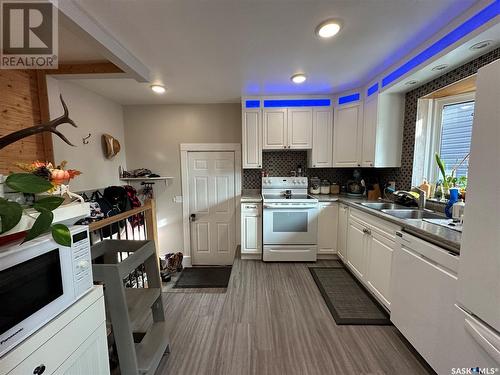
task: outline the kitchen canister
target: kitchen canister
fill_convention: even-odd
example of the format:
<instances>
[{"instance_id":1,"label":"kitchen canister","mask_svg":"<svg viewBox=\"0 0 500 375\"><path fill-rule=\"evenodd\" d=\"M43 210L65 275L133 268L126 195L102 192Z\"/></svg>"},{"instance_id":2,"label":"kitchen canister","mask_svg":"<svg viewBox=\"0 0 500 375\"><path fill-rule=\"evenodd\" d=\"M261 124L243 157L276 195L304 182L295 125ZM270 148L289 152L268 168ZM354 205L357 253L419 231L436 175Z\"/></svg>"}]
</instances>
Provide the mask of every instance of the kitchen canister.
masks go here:
<instances>
[{"instance_id":1,"label":"kitchen canister","mask_svg":"<svg viewBox=\"0 0 500 375\"><path fill-rule=\"evenodd\" d=\"M330 186L330 194L337 195L340 193L340 185L336 183L332 183Z\"/></svg>"},{"instance_id":2,"label":"kitchen canister","mask_svg":"<svg viewBox=\"0 0 500 375\"><path fill-rule=\"evenodd\" d=\"M320 194L324 194L325 195L330 194L330 182L327 180L323 180L321 183L320 190Z\"/></svg>"},{"instance_id":3,"label":"kitchen canister","mask_svg":"<svg viewBox=\"0 0 500 375\"><path fill-rule=\"evenodd\" d=\"M309 193L314 194L320 194L320 184L321 182L319 178L315 177L314 177L310 179L310 182Z\"/></svg>"}]
</instances>

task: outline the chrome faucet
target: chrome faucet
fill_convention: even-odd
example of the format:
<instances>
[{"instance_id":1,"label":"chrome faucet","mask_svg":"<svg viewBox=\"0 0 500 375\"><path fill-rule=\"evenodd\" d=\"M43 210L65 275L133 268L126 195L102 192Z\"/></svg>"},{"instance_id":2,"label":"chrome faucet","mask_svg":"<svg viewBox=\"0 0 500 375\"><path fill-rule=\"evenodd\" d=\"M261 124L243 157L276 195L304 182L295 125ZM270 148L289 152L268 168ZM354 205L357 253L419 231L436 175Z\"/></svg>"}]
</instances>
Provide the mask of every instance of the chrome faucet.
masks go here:
<instances>
[{"instance_id":1,"label":"chrome faucet","mask_svg":"<svg viewBox=\"0 0 500 375\"><path fill-rule=\"evenodd\" d=\"M407 191L402 190L396 191L392 194L396 195L401 196L406 196L414 200L418 205L419 210L424 210L426 205L426 192L418 187L412 187L411 191L417 192L419 194L418 198L417 198L409 192Z\"/></svg>"}]
</instances>

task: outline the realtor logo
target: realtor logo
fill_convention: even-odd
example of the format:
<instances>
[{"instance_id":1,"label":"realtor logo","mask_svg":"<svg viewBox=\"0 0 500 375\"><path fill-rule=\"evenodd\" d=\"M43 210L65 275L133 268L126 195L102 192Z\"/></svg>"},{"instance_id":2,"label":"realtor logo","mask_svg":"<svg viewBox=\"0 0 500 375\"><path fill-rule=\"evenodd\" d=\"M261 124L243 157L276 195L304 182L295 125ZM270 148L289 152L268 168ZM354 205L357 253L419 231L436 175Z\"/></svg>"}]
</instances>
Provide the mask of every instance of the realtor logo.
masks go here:
<instances>
[{"instance_id":1,"label":"realtor logo","mask_svg":"<svg viewBox=\"0 0 500 375\"><path fill-rule=\"evenodd\" d=\"M57 23L57 8L53 1L0 1L0 7L1 33L0 68L5 69L57 69L58 36Z\"/></svg>"}]
</instances>

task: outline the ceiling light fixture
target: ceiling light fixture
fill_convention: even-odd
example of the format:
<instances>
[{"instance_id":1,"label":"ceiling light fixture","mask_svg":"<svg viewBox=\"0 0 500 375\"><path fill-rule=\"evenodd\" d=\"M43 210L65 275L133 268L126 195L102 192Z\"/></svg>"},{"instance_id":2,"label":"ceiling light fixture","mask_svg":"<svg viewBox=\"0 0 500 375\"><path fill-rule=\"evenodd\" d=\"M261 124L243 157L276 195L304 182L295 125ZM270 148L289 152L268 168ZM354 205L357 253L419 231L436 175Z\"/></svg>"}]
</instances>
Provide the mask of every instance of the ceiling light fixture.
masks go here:
<instances>
[{"instance_id":1,"label":"ceiling light fixture","mask_svg":"<svg viewBox=\"0 0 500 375\"><path fill-rule=\"evenodd\" d=\"M161 94L165 93L166 89L164 86L156 84L150 86L152 91L156 93L157 94Z\"/></svg>"},{"instance_id":2,"label":"ceiling light fixture","mask_svg":"<svg viewBox=\"0 0 500 375\"><path fill-rule=\"evenodd\" d=\"M306 81L307 77L303 74L302 73L298 73L291 76L291 80L296 84L300 84Z\"/></svg>"},{"instance_id":3,"label":"ceiling light fixture","mask_svg":"<svg viewBox=\"0 0 500 375\"><path fill-rule=\"evenodd\" d=\"M438 65L432 68L433 71L440 71L445 69L448 68L449 65L447 64L440 64L442 65Z\"/></svg>"},{"instance_id":4,"label":"ceiling light fixture","mask_svg":"<svg viewBox=\"0 0 500 375\"><path fill-rule=\"evenodd\" d=\"M318 37L325 39L330 38L334 36L340 31L341 27L341 23L339 20L335 19L330 19L321 23L316 27L315 32Z\"/></svg>"},{"instance_id":5,"label":"ceiling light fixture","mask_svg":"<svg viewBox=\"0 0 500 375\"><path fill-rule=\"evenodd\" d=\"M468 48L471 50L474 51L482 49L487 47L491 45L493 41L491 40L485 40L487 41L482 41L475 44Z\"/></svg>"},{"instance_id":6,"label":"ceiling light fixture","mask_svg":"<svg viewBox=\"0 0 500 375\"><path fill-rule=\"evenodd\" d=\"M404 84L410 86L417 84L419 82L416 80L412 80L407 82Z\"/></svg>"}]
</instances>

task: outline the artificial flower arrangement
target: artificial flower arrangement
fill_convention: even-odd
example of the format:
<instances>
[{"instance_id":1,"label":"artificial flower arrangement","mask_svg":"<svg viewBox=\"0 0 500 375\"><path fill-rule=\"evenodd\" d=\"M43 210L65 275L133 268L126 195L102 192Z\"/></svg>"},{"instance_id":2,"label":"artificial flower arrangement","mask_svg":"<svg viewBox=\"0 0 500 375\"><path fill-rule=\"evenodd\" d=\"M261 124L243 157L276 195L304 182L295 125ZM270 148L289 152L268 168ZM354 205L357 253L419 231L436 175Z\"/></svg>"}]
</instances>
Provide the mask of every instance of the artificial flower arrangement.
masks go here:
<instances>
[{"instance_id":1,"label":"artificial flower arrangement","mask_svg":"<svg viewBox=\"0 0 500 375\"><path fill-rule=\"evenodd\" d=\"M70 192L67 185L70 180L81 174L81 172L73 169L65 169L67 162L63 161L59 166L54 167L52 163L36 161L30 164L18 163L15 165L28 173L11 173L5 180L5 184L14 191L26 194L44 194L47 195L34 201L32 208L39 212L34 222L32 227L28 230L23 242L31 240L46 232L51 231L55 241L61 245L66 246L71 246L71 236L68 228L62 224L52 224L54 216L53 211L61 205L65 200L64 195L84 201L81 197ZM0 197L0 235L14 228L21 220L23 214L31 216L20 204Z\"/></svg>"}]
</instances>

